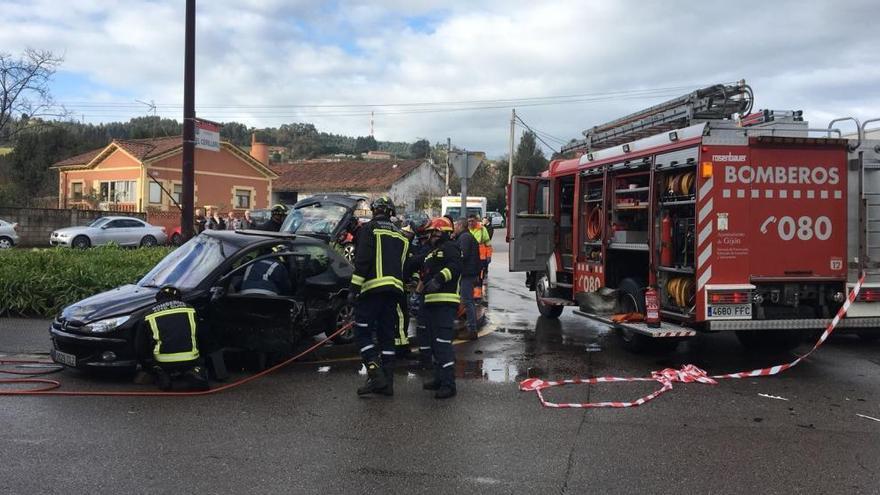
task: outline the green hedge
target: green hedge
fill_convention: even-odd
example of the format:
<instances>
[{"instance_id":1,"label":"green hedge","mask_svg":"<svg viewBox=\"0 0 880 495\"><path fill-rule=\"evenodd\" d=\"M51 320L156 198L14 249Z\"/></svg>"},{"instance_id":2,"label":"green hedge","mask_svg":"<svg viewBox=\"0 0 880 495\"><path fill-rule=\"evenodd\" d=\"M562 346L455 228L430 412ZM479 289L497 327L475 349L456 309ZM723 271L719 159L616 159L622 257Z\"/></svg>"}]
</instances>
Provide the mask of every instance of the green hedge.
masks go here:
<instances>
[{"instance_id":1,"label":"green hedge","mask_svg":"<svg viewBox=\"0 0 880 495\"><path fill-rule=\"evenodd\" d=\"M136 282L174 248L164 247L133 249L125 249L113 246L106 246L83 250L64 248L38 249L16 249L0 250L0 316L9 315L55 317L62 308L84 298L124 284Z\"/></svg>"}]
</instances>

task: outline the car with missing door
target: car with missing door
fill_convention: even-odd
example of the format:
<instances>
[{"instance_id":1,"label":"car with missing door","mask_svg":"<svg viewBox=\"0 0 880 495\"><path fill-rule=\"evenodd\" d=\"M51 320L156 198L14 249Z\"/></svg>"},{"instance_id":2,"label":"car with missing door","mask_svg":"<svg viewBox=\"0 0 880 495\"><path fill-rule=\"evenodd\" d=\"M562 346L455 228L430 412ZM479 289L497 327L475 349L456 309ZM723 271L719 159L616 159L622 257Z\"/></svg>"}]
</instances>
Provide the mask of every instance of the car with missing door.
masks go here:
<instances>
[{"instance_id":1,"label":"car with missing door","mask_svg":"<svg viewBox=\"0 0 880 495\"><path fill-rule=\"evenodd\" d=\"M121 246L134 247L150 247L165 244L168 238L164 227L154 226L138 218L122 216L107 216L97 218L88 225L64 228L53 231L49 239L51 246L60 246L84 249L89 247L109 244L113 243Z\"/></svg>"},{"instance_id":2,"label":"car with missing door","mask_svg":"<svg viewBox=\"0 0 880 495\"><path fill-rule=\"evenodd\" d=\"M52 356L55 361L73 368L97 370L135 370L139 357L150 351L138 348L139 332L144 332L143 317L155 301L156 294L162 286L171 285L180 289L184 300L196 309L205 338L200 344L204 353L216 350L237 350L278 355L291 353L304 339L340 328L352 318L352 306L346 301L353 266L323 240L308 236L258 231L213 231L204 231L169 254L139 281L90 297L64 308L52 323L49 331L53 342ZM291 278L293 293L283 295L241 294L241 283L248 266L268 258L281 259ZM353 332L349 330L333 339L339 344L353 341ZM286 246L282 254L272 250L280 244Z\"/></svg>"}]
</instances>

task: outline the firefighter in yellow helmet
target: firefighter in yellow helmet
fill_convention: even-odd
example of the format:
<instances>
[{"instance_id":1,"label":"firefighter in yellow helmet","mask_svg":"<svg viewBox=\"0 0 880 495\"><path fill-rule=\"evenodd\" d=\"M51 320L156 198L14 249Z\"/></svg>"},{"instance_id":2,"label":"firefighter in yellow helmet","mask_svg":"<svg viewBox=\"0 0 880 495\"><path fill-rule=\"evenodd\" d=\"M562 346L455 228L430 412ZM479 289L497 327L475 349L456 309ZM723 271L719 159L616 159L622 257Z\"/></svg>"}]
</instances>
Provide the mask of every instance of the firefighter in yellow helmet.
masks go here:
<instances>
[{"instance_id":1,"label":"firefighter in yellow helmet","mask_svg":"<svg viewBox=\"0 0 880 495\"><path fill-rule=\"evenodd\" d=\"M356 236L355 267L349 290L349 299L354 305L355 332L362 359L368 374L367 382L357 390L358 395L379 394L393 396L393 374L395 354L395 339L406 339L403 310L404 293L403 268L410 242L390 220L395 212L393 203L389 197L383 196L370 203L373 219L359 229Z\"/></svg>"}]
</instances>

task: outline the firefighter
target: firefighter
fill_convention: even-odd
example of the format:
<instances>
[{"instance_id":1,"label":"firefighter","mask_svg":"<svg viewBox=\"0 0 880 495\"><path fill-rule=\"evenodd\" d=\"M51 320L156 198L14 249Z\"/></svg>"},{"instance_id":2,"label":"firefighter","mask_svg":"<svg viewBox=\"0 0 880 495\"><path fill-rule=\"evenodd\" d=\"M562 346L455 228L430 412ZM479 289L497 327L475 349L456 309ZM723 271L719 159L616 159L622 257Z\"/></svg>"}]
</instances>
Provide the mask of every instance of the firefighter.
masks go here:
<instances>
[{"instance_id":1,"label":"firefighter","mask_svg":"<svg viewBox=\"0 0 880 495\"><path fill-rule=\"evenodd\" d=\"M424 262L424 258L432 249L429 241L430 235L431 218L426 218L424 222L414 226L414 238L410 247L404 273L411 274L406 278L410 281L409 288L408 306L410 317L410 328L407 336L415 337L419 347L419 357L420 365L424 370L432 369L431 344L424 322L425 318L421 311L424 306L424 295L417 291L417 287L420 276L420 270Z\"/></svg>"},{"instance_id":2,"label":"firefighter","mask_svg":"<svg viewBox=\"0 0 880 495\"><path fill-rule=\"evenodd\" d=\"M240 294L246 295L293 296L293 289L290 274L283 256L268 258L253 263L246 268L242 279ZM287 251L288 247L282 243L272 247L272 252L277 254Z\"/></svg>"},{"instance_id":3,"label":"firefighter","mask_svg":"<svg viewBox=\"0 0 880 495\"><path fill-rule=\"evenodd\" d=\"M469 225L469 230L476 240L479 247L479 255L481 263L481 272L477 283L478 291L477 297L482 299L484 306L488 301L487 287L488 273L488 269L493 251L491 245L491 236L477 215L471 215Z\"/></svg>"},{"instance_id":4,"label":"firefighter","mask_svg":"<svg viewBox=\"0 0 880 495\"><path fill-rule=\"evenodd\" d=\"M468 221L464 219L458 219L455 224L454 236L462 255L462 267L460 289L460 293L466 316L466 339L471 340L477 340L478 336L477 329L476 309L474 301L474 295L481 271L481 263L478 244L468 228Z\"/></svg>"},{"instance_id":5,"label":"firefighter","mask_svg":"<svg viewBox=\"0 0 880 495\"><path fill-rule=\"evenodd\" d=\"M271 216L268 220L257 227L257 230L279 232L282 225L288 213L288 208L282 204L275 204L271 210Z\"/></svg>"},{"instance_id":6,"label":"firefighter","mask_svg":"<svg viewBox=\"0 0 880 495\"><path fill-rule=\"evenodd\" d=\"M430 238L431 249L424 258L421 271L423 275L419 284L419 290L424 296L424 305L420 314L420 321L424 324L429 341L434 364L434 374L433 379L423 384L423 389L435 391L434 397L440 399L450 398L456 395L454 368L455 361L452 340L454 336L453 326L460 299L459 290L462 262L460 249L450 236L454 227L447 217L439 217L432 220L430 228Z\"/></svg>"},{"instance_id":7,"label":"firefighter","mask_svg":"<svg viewBox=\"0 0 880 495\"><path fill-rule=\"evenodd\" d=\"M355 330L361 356L368 375L366 383L356 391L358 395L377 394L393 396L393 375L395 352L395 339L406 339L401 304L404 292L403 281L403 266L408 250L409 242L399 229L390 222L390 217L395 214L393 202L385 195L374 200L370 205L374 217L358 230L354 263L355 269L349 290L349 299L355 306ZM373 338L374 333L376 337L375 344Z\"/></svg>"},{"instance_id":8,"label":"firefighter","mask_svg":"<svg viewBox=\"0 0 880 495\"><path fill-rule=\"evenodd\" d=\"M195 309L181 300L181 293L176 287L166 285L160 288L156 296L157 304L152 307L144 318L145 330L143 336L152 352L150 361L151 369L161 390L165 391L172 390L173 384L178 381L182 382L184 388L196 390L208 390L209 386L206 371L202 364L197 342L198 334L197 318Z\"/></svg>"}]
</instances>

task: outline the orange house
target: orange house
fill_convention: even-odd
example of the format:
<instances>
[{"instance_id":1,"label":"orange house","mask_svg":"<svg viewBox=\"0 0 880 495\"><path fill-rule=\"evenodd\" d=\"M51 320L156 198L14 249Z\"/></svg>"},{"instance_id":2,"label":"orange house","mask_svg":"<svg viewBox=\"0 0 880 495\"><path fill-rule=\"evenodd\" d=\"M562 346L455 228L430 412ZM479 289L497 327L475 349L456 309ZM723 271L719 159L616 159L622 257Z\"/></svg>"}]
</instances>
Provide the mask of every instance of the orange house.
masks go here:
<instances>
[{"instance_id":1,"label":"orange house","mask_svg":"<svg viewBox=\"0 0 880 495\"><path fill-rule=\"evenodd\" d=\"M176 136L167 138L132 140L116 139L107 146L57 162L51 167L59 172L59 208L81 208L132 211L176 211L182 192L182 137ZM233 144L223 141L218 152L200 149L195 149L195 180L194 195L196 207L213 206L224 212L268 207L271 199L272 183L278 176L259 160Z\"/></svg>"}]
</instances>

